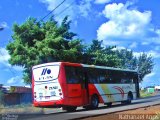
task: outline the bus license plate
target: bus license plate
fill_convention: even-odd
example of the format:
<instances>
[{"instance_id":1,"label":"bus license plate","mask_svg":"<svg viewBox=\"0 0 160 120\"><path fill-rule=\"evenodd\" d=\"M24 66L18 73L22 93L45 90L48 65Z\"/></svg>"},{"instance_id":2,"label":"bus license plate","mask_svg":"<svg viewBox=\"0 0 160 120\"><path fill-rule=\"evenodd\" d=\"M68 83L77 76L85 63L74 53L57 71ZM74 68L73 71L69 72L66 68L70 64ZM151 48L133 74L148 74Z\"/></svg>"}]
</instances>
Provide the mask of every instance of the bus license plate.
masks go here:
<instances>
[{"instance_id":1,"label":"bus license plate","mask_svg":"<svg viewBox=\"0 0 160 120\"><path fill-rule=\"evenodd\" d=\"M43 93L39 93L39 97L42 98L43 97Z\"/></svg>"},{"instance_id":2,"label":"bus license plate","mask_svg":"<svg viewBox=\"0 0 160 120\"><path fill-rule=\"evenodd\" d=\"M50 99L50 96L45 96L45 99Z\"/></svg>"},{"instance_id":3,"label":"bus license plate","mask_svg":"<svg viewBox=\"0 0 160 120\"><path fill-rule=\"evenodd\" d=\"M56 95L55 91L52 91L51 94L51 96L56 96Z\"/></svg>"}]
</instances>

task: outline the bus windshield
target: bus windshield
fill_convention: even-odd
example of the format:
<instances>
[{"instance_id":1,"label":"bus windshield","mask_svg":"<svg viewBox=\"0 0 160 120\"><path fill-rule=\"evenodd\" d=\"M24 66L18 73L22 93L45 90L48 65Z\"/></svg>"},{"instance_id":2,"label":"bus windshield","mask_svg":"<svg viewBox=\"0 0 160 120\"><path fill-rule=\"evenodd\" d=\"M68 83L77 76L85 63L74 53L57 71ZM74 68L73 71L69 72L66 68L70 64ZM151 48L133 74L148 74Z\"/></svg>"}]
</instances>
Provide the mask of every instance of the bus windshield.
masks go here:
<instances>
[{"instance_id":1,"label":"bus windshield","mask_svg":"<svg viewBox=\"0 0 160 120\"><path fill-rule=\"evenodd\" d=\"M48 65L39 66L35 66L33 67L33 71L34 81L37 82L43 82L52 81L56 82L59 74L59 70L60 66L59 65L55 65L49 64L51 65L46 64Z\"/></svg>"}]
</instances>

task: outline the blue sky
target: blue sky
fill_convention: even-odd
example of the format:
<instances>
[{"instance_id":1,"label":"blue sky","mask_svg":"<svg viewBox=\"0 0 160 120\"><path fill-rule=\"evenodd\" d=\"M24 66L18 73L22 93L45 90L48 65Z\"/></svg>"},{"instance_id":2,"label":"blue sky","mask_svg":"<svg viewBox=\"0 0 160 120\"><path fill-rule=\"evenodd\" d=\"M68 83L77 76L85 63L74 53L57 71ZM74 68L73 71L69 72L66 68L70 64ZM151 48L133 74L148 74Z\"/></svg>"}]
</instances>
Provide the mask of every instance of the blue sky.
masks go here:
<instances>
[{"instance_id":1,"label":"blue sky","mask_svg":"<svg viewBox=\"0 0 160 120\"><path fill-rule=\"evenodd\" d=\"M141 85L145 86L152 85L160 85L160 53L160 15L159 10L160 0L76 0L67 0L53 13L56 19L59 23L68 14L71 21L72 19L71 30L78 34L78 38L79 37L85 41L83 42L89 44L92 39L104 40L104 45L117 45L119 50L125 48L134 50L134 56L139 56L143 52L153 56L154 60L155 66L152 73L147 75ZM1 78L0 83L7 85L24 85L22 78L22 72L23 68L19 66L12 66L8 63L9 55L5 48L8 43L11 39L12 31L12 25L15 23L21 24L26 21L26 19L30 17L34 17L40 19L57 6L62 0L13 0L0 0L0 26L4 26L4 30L0 32L0 67L1 71L0 74ZM68 6L70 7L63 12L62 12Z\"/></svg>"}]
</instances>

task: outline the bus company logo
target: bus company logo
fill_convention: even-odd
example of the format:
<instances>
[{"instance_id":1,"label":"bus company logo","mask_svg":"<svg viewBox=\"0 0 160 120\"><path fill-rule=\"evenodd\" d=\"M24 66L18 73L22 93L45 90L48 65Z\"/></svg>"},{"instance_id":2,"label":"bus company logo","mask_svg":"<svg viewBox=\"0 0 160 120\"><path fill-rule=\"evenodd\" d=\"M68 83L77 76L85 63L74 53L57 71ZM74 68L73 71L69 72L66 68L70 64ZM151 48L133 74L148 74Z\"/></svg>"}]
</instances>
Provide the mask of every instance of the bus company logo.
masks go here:
<instances>
[{"instance_id":1,"label":"bus company logo","mask_svg":"<svg viewBox=\"0 0 160 120\"><path fill-rule=\"evenodd\" d=\"M41 77L40 75L39 80L43 80L41 81L45 80L49 80L53 79L53 76L51 74L51 69L45 68L44 68L41 73Z\"/></svg>"},{"instance_id":2,"label":"bus company logo","mask_svg":"<svg viewBox=\"0 0 160 120\"><path fill-rule=\"evenodd\" d=\"M51 70L47 68L44 68L42 71L41 76L44 75L46 75L46 73L49 74L51 73Z\"/></svg>"}]
</instances>

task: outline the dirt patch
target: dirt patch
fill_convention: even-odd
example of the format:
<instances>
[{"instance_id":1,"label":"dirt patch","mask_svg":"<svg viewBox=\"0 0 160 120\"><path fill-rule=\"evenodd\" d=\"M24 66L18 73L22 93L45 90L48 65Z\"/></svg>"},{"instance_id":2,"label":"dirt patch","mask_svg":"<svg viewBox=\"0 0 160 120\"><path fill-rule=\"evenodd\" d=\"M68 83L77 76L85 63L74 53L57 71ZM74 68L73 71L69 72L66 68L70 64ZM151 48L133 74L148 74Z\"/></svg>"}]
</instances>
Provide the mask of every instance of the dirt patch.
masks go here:
<instances>
[{"instance_id":1,"label":"dirt patch","mask_svg":"<svg viewBox=\"0 0 160 120\"><path fill-rule=\"evenodd\" d=\"M99 116L95 117L91 117L83 119L81 120L160 120L160 105L155 105L157 106L150 106L142 108L138 108L138 109L131 110L120 112L109 114Z\"/></svg>"}]
</instances>

